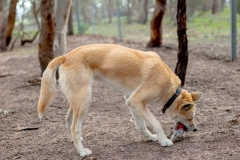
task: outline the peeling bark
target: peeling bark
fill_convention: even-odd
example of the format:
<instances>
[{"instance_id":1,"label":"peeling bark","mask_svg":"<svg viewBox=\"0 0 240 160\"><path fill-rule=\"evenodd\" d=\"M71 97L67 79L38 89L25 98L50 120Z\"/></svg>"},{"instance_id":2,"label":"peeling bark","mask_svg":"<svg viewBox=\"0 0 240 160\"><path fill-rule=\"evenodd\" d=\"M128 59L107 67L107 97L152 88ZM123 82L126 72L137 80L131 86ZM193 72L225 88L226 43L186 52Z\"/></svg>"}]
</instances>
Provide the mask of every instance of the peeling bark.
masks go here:
<instances>
[{"instance_id":1,"label":"peeling bark","mask_svg":"<svg viewBox=\"0 0 240 160\"><path fill-rule=\"evenodd\" d=\"M6 39L5 40L6 30L6 22L4 7L3 1L0 1L0 52L3 52L7 50Z\"/></svg>"},{"instance_id":2,"label":"peeling bark","mask_svg":"<svg viewBox=\"0 0 240 160\"><path fill-rule=\"evenodd\" d=\"M48 64L53 58L54 53L53 49L54 39L54 32L55 28L54 23L54 0L41 0L40 6L41 20L41 28L39 40L39 51L38 55L41 69L42 74L44 72Z\"/></svg>"},{"instance_id":3,"label":"peeling bark","mask_svg":"<svg viewBox=\"0 0 240 160\"><path fill-rule=\"evenodd\" d=\"M14 27L16 14L16 8L18 1L19 0L11 0L9 11L8 21L7 24L8 22L7 29L6 38L6 42L7 46L10 44L12 33Z\"/></svg>"},{"instance_id":4,"label":"peeling bark","mask_svg":"<svg viewBox=\"0 0 240 160\"><path fill-rule=\"evenodd\" d=\"M160 47L162 43L162 21L166 8L166 0L156 0L155 8L151 22L151 37L149 43L146 45L149 47Z\"/></svg>"},{"instance_id":5,"label":"peeling bark","mask_svg":"<svg viewBox=\"0 0 240 160\"><path fill-rule=\"evenodd\" d=\"M66 50L66 33L68 21L70 11L72 2L72 0L58 0L56 5L57 5L55 15L57 15L55 20L56 24L55 30L54 47L54 57L56 57L64 54Z\"/></svg>"},{"instance_id":6,"label":"peeling bark","mask_svg":"<svg viewBox=\"0 0 240 160\"><path fill-rule=\"evenodd\" d=\"M187 28L186 23L186 0L178 0L177 11L177 21L178 27L177 26L178 41L178 61L175 70L176 75L178 75L181 80L181 85L183 86L185 82L185 79L188 62L188 41L186 32Z\"/></svg>"}]
</instances>

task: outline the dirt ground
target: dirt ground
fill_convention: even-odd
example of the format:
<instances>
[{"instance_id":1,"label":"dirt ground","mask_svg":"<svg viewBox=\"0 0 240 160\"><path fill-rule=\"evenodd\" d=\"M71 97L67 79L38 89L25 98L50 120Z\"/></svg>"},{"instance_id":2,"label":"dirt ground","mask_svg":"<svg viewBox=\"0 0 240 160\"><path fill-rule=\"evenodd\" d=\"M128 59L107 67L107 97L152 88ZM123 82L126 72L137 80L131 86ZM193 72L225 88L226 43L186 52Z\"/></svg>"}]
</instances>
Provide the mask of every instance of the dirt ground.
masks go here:
<instances>
[{"instance_id":1,"label":"dirt ground","mask_svg":"<svg viewBox=\"0 0 240 160\"><path fill-rule=\"evenodd\" d=\"M185 89L192 91L199 91L203 92L204 96L197 104L197 109L196 120L198 127L198 132L191 133L191 132L186 133L186 138L170 147L162 147L156 142L147 141L143 136L138 133L128 109L125 105L122 95L105 87L101 82L95 81L93 85L93 99L83 126L83 142L84 146L92 150L94 154L83 159L114 160L144 160L167 159L175 160L184 159L212 159L231 159L236 160L240 159L240 119L238 119L240 115L240 58L233 62L228 62L224 60L218 60L194 53L203 52L208 53L211 46L203 48L200 44L194 45L189 44L189 62L187 72ZM37 79L40 74L40 68L37 55L37 41L36 43L22 47L16 47L13 52L0 53L0 147L0 159L76 159L81 159L74 146L70 141L65 126L64 118L68 109L68 105L65 98L59 89L56 97L52 105L47 109L41 122L39 121L37 116L36 107L39 96L40 86L38 82L27 81ZM123 42L119 44L129 47L142 50L152 50L158 53L170 68L174 70L177 59L177 50L166 47L149 49L145 47L146 42ZM94 43L119 43L116 39L97 36L87 36L85 35L68 37L68 51L80 45ZM173 124L172 120L161 112L161 106L154 105L148 107L161 123L166 134L170 133L170 128ZM215 54L215 50L210 50Z\"/></svg>"}]
</instances>

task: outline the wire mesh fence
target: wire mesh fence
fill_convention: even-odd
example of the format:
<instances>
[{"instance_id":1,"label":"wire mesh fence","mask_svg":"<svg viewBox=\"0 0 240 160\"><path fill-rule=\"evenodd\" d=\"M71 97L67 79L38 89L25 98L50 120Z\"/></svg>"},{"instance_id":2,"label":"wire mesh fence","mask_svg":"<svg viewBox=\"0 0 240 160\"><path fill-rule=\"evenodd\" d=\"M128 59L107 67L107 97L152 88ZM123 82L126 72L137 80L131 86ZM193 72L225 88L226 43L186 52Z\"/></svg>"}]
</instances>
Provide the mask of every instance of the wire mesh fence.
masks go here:
<instances>
[{"instance_id":1,"label":"wire mesh fence","mask_svg":"<svg viewBox=\"0 0 240 160\"><path fill-rule=\"evenodd\" d=\"M204 51L198 50L201 54L206 54L213 58L224 58L229 59L230 55L231 41L231 14L230 1L224 0L201 0L197 1L193 0L187 0L187 25L188 29L187 32L190 48L195 46L204 48ZM154 10L155 0L148 0L147 5L147 10L148 18L147 23L140 23L144 15L144 0L140 1L128 0L120 0L122 37L125 40L141 41L146 44L150 37L150 22L152 14ZM116 1L112 0L112 22L109 24L109 18L107 13L104 13L104 5L107 6L107 4L100 4L92 0L90 10L95 8L95 24L91 23L85 33L89 34L93 34L92 27L96 28L94 34L106 35L109 36L118 37L117 22L117 12ZM177 44L177 25L176 21L177 5L177 0L168 0L167 3L163 24L163 43L172 43ZM237 0L237 22L240 22L240 0ZM240 39L240 29L236 33L238 42ZM236 23L237 28L240 28L240 23ZM108 1L101 1L106 3ZM239 54L239 48L238 50L238 56Z\"/></svg>"},{"instance_id":2,"label":"wire mesh fence","mask_svg":"<svg viewBox=\"0 0 240 160\"><path fill-rule=\"evenodd\" d=\"M201 54L212 55L216 58L229 58L231 49L231 14L230 1L236 1L236 26L237 30L235 34L238 42L240 41L240 0L186 0L187 4L187 25L188 29L187 32L189 43L189 47L190 51L197 52ZM100 35L118 38L119 33L118 28L118 13L117 0L73 0L72 14L74 30L74 34L79 34L79 33ZM118 0L119 2L121 27L122 39L130 41L141 41L142 44L147 43L150 39L150 23L152 15L154 11L156 0ZM163 44L169 43L177 45L177 25L176 21L177 5L178 0L166 0L167 4L163 20ZM20 22L22 22L21 17L24 17L24 28L33 33L29 35L31 36L38 28L31 10L31 0L20 0L18 6L17 17L17 21L15 25L15 30L18 30ZM240 56L240 47L237 42L237 55ZM203 49L194 50L194 47ZM36 1L36 5L39 5L39 1ZM24 16L20 15L24 12ZM79 21L81 25L77 25ZM23 33L27 35L27 31Z\"/></svg>"}]
</instances>

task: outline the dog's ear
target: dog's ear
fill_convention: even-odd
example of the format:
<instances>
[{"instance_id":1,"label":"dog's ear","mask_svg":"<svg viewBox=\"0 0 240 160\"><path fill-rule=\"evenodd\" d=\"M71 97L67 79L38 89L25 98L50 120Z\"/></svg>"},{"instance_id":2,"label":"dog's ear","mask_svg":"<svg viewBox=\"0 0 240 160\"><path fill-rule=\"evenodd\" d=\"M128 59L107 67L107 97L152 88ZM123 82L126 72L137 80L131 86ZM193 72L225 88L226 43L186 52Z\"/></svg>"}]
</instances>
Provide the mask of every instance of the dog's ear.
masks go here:
<instances>
[{"instance_id":1,"label":"dog's ear","mask_svg":"<svg viewBox=\"0 0 240 160\"><path fill-rule=\"evenodd\" d=\"M192 92L191 94L193 101L196 101L201 98L203 94L201 93L203 92Z\"/></svg>"},{"instance_id":2,"label":"dog's ear","mask_svg":"<svg viewBox=\"0 0 240 160\"><path fill-rule=\"evenodd\" d=\"M190 110L194 105L191 103L185 103L187 104L183 104L181 107L181 110Z\"/></svg>"}]
</instances>

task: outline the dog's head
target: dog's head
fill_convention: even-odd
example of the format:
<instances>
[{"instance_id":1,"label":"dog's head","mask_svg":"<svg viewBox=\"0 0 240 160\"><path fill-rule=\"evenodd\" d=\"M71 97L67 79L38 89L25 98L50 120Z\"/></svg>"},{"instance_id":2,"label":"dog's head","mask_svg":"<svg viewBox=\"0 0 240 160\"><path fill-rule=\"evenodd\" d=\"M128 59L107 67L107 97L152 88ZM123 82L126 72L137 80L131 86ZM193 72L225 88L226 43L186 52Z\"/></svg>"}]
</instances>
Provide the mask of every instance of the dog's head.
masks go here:
<instances>
[{"instance_id":1,"label":"dog's head","mask_svg":"<svg viewBox=\"0 0 240 160\"><path fill-rule=\"evenodd\" d=\"M201 98L202 97L202 93L200 92L194 92L190 93L186 90L183 89L181 93L178 97L173 103L172 105L166 112L175 122L179 122L183 124L187 129L188 130L193 131L197 131L197 129L196 125L194 121L195 111L196 113L196 108L194 102Z\"/></svg>"}]
</instances>

